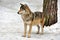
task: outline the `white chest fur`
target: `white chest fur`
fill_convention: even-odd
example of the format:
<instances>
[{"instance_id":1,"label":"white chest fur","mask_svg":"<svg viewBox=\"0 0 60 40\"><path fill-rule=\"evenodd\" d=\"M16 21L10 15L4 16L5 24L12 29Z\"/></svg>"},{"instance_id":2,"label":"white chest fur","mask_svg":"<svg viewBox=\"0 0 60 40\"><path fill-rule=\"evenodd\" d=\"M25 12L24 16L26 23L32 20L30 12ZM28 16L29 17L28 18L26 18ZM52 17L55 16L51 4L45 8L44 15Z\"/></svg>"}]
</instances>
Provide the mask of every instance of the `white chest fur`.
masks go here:
<instances>
[{"instance_id":1,"label":"white chest fur","mask_svg":"<svg viewBox=\"0 0 60 40\"><path fill-rule=\"evenodd\" d=\"M25 21L23 22L29 25L31 22L32 21Z\"/></svg>"}]
</instances>

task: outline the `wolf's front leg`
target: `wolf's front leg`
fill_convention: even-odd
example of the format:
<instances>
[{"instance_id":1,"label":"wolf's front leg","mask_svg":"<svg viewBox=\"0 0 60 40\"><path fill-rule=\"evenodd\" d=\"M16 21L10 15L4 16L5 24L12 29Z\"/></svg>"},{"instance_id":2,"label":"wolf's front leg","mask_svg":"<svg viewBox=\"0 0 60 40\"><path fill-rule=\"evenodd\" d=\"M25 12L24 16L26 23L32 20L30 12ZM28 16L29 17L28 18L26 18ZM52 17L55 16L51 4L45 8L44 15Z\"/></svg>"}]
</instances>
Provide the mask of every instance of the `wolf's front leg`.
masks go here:
<instances>
[{"instance_id":1,"label":"wolf's front leg","mask_svg":"<svg viewBox=\"0 0 60 40\"><path fill-rule=\"evenodd\" d=\"M37 34L39 34L40 28L40 26L38 24L37 27L38 29Z\"/></svg>"},{"instance_id":2,"label":"wolf's front leg","mask_svg":"<svg viewBox=\"0 0 60 40\"><path fill-rule=\"evenodd\" d=\"M32 37L31 36L32 26L30 23L29 27L28 38Z\"/></svg>"},{"instance_id":3,"label":"wolf's front leg","mask_svg":"<svg viewBox=\"0 0 60 40\"><path fill-rule=\"evenodd\" d=\"M23 37L26 37L27 26L28 25L24 23L24 33Z\"/></svg>"}]
</instances>

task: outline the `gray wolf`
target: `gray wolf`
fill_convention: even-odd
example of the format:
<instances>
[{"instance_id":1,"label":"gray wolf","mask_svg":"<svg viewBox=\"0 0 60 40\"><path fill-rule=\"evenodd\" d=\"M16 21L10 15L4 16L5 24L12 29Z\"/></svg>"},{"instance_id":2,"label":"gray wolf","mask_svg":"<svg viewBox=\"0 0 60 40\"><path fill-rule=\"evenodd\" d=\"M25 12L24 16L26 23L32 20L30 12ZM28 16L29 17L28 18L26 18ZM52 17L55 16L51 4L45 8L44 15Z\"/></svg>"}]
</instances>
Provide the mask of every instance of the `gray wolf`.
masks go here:
<instances>
[{"instance_id":1,"label":"gray wolf","mask_svg":"<svg viewBox=\"0 0 60 40\"><path fill-rule=\"evenodd\" d=\"M43 31L45 19L43 16L43 12L32 12L28 6L27 4L22 4L20 3L21 6L18 12L18 14L20 14L23 20L24 24L24 33L23 37L26 37L27 25L29 25L29 26L28 38L32 37L31 36L32 26L35 25L37 26L38 30L37 34L39 34L40 26L38 25L41 25L41 34L43 34Z\"/></svg>"}]
</instances>

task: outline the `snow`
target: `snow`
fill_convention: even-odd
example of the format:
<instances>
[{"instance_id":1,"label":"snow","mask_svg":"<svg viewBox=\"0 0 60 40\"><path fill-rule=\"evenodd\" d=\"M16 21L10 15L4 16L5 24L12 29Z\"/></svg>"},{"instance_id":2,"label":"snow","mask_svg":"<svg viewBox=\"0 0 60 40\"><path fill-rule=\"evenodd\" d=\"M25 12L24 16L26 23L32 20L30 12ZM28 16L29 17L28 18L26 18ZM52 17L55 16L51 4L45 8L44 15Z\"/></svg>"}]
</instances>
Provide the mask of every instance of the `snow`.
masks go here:
<instances>
[{"instance_id":1,"label":"snow","mask_svg":"<svg viewBox=\"0 0 60 40\"><path fill-rule=\"evenodd\" d=\"M42 11L42 0L40 1L40 0L36 0L35 2L34 0L27 0L26 1L24 0L22 1L22 0L19 0L17 1L17 0L10 0L10 1L9 0L0 0L0 40L60 40L60 13L59 12L60 12L60 5L59 5L59 0L58 0L58 22L55 24L49 27L44 27L44 34L42 35L41 34L36 34L36 31L37 31L37 27L35 26L32 28L31 38L27 38L27 37L22 37L24 31L23 30L24 30L24 25L20 15L17 14L18 8L20 7L19 3L21 2L21 3L27 3L31 10L34 12L34 11ZM38 3L36 3L37 1ZM32 3L30 4L30 3ZM41 3L39 4L39 3ZM31 2L32 1L32 2ZM29 27L28 27L29 28Z\"/></svg>"}]
</instances>

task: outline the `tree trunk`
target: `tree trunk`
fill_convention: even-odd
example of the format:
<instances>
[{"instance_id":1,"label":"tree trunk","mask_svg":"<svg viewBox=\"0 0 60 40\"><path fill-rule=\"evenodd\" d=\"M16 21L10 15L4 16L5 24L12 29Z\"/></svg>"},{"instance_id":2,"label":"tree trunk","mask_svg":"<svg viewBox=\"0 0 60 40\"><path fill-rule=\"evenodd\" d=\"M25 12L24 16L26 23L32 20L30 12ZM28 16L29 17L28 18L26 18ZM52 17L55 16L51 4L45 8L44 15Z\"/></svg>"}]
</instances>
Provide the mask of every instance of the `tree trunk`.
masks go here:
<instances>
[{"instance_id":1,"label":"tree trunk","mask_svg":"<svg viewBox=\"0 0 60 40\"><path fill-rule=\"evenodd\" d=\"M43 3L43 11L44 17L46 17L45 25L48 26L49 26L56 23L57 21L57 0L44 0Z\"/></svg>"}]
</instances>

